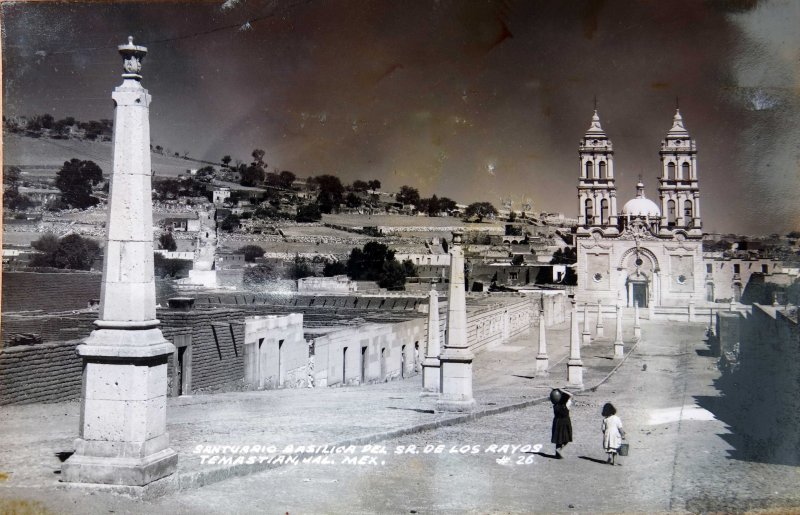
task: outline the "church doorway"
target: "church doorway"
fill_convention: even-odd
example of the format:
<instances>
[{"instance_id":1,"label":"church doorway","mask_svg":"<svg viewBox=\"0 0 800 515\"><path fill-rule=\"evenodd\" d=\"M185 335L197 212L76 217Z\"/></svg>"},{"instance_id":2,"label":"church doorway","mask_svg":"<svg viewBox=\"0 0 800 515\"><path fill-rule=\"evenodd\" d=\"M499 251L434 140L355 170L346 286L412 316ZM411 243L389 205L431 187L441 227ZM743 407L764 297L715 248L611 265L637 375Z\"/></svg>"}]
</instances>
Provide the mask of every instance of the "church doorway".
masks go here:
<instances>
[{"instance_id":1,"label":"church doorway","mask_svg":"<svg viewBox=\"0 0 800 515\"><path fill-rule=\"evenodd\" d=\"M632 306L638 305L640 308L644 308L648 307L648 283L643 281L631 281L629 284L629 305Z\"/></svg>"}]
</instances>

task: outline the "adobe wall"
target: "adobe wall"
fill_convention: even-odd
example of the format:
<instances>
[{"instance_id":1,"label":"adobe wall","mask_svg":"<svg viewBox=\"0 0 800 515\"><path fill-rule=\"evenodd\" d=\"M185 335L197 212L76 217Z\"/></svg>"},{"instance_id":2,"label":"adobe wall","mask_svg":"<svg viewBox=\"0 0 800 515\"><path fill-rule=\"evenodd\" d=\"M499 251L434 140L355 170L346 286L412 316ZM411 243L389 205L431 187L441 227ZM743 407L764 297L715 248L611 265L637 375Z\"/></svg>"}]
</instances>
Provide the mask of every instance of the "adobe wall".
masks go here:
<instances>
[{"instance_id":1,"label":"adobe wall","mask_svg":"<svg viewBox=\"0 0 800 515\"><path fill-rule=\"evenodd\" d=\"M314 339L314 361L313 372L314 386L355 385L382 382L413 375L418 373L424 347L424 339L426 332L426 320L420 318L392 324L367 324L336 330Z\"/></svg>"},{"instance_id":2,"label":"adobe wall","mask_svg":"<svg viewBox=\"0 0 800 515\"><path fill-rule=\"evenodd\" d=\"M100 295L102 274L94 272L77 272L51 273L3 271L2 308L3 313L9 312L35 310L46 311L62 311L86 308L90 299L99 299Z\"/></svg>"},{"instance_id":3,"label":"adobe wall","mask_svg":"<svg viewBox=\"0 0 800 515\"><path fill-rule=\"evenodd\" d=\"M308 345L304 338L302 314L290 314L283 316L258 316L245 319L244 362L244 383L254 389L270 389L284 387L306 387L308 383L308 360L309 356Z\"/></svg>"},{"instance_id":4,"label":"adobe wall","mask_svg":"<svg viewBox=\"0 0 800 515\"><path fill-rule=\"evenodd\" d=\"M52 402L76 399L80 398L82 382L82 362L76 351L76 346L82 342L73 340L64 342L50 343L3 348L0 352L0 405L40 402Z\"/></svg>"}]
</instances>

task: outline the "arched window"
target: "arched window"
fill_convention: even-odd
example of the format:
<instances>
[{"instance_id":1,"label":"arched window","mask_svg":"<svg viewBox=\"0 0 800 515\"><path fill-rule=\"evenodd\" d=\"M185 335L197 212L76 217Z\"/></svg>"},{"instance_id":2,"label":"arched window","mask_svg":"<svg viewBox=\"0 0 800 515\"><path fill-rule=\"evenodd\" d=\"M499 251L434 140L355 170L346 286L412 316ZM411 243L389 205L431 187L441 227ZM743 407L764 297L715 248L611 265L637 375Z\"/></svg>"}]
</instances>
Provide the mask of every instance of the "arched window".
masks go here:
<instances>
[{"instance_id":1,"label":"arched window","mask_svg":"<svg viewBox=\"0 0 800 515\"><path fill-rule=\"evenodd\" d=\"M587 161L585 165L585 174L586 178L592 178L593 176L593 162L591 161Z\"/></svg>"},{"instance_id":2,"label":"arched window","mask_svg":"<svg viewBox=\"0 0 800 515\"><path fill-rule=\"evenodd\" d=\"M682 164L682 177L680 177L684 180L690 180L690 165L687 161Z\"/></svg>"},{"instance_id":3,"label":"arched window","mask_svg":"<svg viewBox=\"0 0 800 515\"><path fill-rule=\"evenodd\" d=\"M586 224L590 224L594 221L592 219L593 217L593 206L592 199L586 199L585 204L585 212Z\"/></svg>"},{"instance_id":4,"label":"arched window","mask_svg":"<svg viewBox=\"0 0 800 515\"><path fill-rule=\"evenodd\" d=\"M675 225L676 217L676 210L675 201L669 200L667 203L667 225L671 227Z\"/></svg>"},{"instance_id":5,"label":"arched window","mask_svg":"<svg viewBox=\"0 0 800 515\"><path fill-rule=\"evenodd\" d=\"M668 180L672 180L676 179L676 166L674 162L670 162L667 166L667 175L666 179Z\"/></svg>"},{"instance_id":6,"label":"arched window","mask_svg":"<svg viewBox=\"0 0 800 515\"><path fill-rule=\"evenodd\" d=\"M684 203L684 215L686 227L687 226L691 225L693 216L693 206L691 200L686 200Z\"/></svg>"},{"instance_id":7,"label":"arched window","mask_svg":"<svg viewBox=\"0 0 800 515\"><path fill-rule=\"evenodd\" d=\"M608 224L608 217L609 213L608 208L608 199L602 199L600 205L600 212L601 224L604 225Z\"/></svg>"},{"instance_id":8,"label":"arched window","mask_svg":"<svg viewBox=\"0 0 800 515\"><path fill-rule=\"evenodd\" d=\"M598 168L599 176L600 179L605 179L607 178L606 171L606 162L601 160L598 164Z\"/></svg>"}]
</instances>

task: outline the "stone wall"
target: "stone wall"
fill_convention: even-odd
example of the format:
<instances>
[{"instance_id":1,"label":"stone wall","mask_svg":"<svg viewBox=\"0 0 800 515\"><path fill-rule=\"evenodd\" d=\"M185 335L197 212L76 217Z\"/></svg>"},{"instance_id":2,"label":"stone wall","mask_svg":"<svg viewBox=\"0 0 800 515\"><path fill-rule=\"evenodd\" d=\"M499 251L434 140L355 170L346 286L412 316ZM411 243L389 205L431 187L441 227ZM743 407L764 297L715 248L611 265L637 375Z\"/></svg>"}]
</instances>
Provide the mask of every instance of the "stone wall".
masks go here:
<instances>
[{"instance_id":1,"label":"stone wall","mask_svg":"<svg viewBox=\"0 0 800 515\"><path fill-rule=\"evenodd\" d=\"M538 319L538 306L535 311L533 300L528 297L520 297L516 299L511 299L496 306L471 309L468 303L467 318L467 340L470 350L477 352L506 342L510 339L529 330L534 320ZM439 320L446 320L446 314Z\"/></svg>"}]
</instances>

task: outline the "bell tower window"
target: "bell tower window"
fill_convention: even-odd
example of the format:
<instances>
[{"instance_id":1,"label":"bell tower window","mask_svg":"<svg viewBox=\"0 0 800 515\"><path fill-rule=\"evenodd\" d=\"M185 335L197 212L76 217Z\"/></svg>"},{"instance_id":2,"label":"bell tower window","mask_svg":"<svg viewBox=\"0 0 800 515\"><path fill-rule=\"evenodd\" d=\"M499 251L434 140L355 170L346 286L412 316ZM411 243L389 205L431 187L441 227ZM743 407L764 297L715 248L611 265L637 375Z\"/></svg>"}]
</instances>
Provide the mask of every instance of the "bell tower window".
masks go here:
<instances>
[{"instance_id":1,"label":"bell tower window","mask_svg":"<svg viewBox=\"0 0 800 515\"><path fill-rule=\"evenodd\" d=\"M690 164L686 162L685 161L682 165L682 179L685 180L689 180L691 179L690 174Z\"/></svg>"},{"instance_id":2,"label":"bell tower window","mask_svg":"<svg viewBox=\"0 0 800 515\"><path fill-rule=\"evenodd\" d=\"M592 223L593 211L592 199L586 199L585 204L585 213L586 221L587 225Z\"/></svg>"},{"instance_id":3,"label":"bell tower window","mask_svg":"<svg viewBox=\"0 0 800 515\"><path fill-rule=\"evenodd\" d=\"M687 227L691 222L693 215L693 208L692 203L689 199L684 202L684 215L686 222Z\"/></svg>"},{"instance_id":4,"label":"bell tower window","mask_svg":"<svg viewBox=\"0 0 800 515\"><path fill-rule=\"evenodd\" d=\"M605 161L600 161L598 164L599 178L601 179L605 179L607 178L606 169L606 165Z\"/></svg>"},{"instance_id":5,"label":"bell tower window","mask_svg":"<svg viewBox=\"0 0 800 515\"><path fill-rule=\"evenodd\" d=\"M600 203L600 216L602 225L607 225L608 223L609 210L608 199L602 199Z\"/></svg>"},{"instance_id":6,"label":"bell tower window","mask_svg":"<svg viewBox=\"0 0 800 515\"><path fill-rule=\"evenodd\" d=\"M592 178L593 176L594 171L593 162L591 161L587 161L585 165L585 172L586 178Z\"/></svg>"},{"instance_id":7,"label":"bell tower window","mask_svg":"<svg viewBox=\"0 0 800 515\"><path fill-rule=\"evenodd\" d=\"M675 225L676 217L676 208L674 199L667 202L667 223L668 227L672 227Z\"/></svg>"},{"instance_id":8,"label":"bell tower window","mask_svg":"<svg viewBox=\"0 0 800 515\"><path fill-rule=\"evenodd\" d=\"M676 167L675 163L671 162L667 164L667 175L666 179L669 180L675 180L676 178Z\"/></svg>"}]
</instances>

